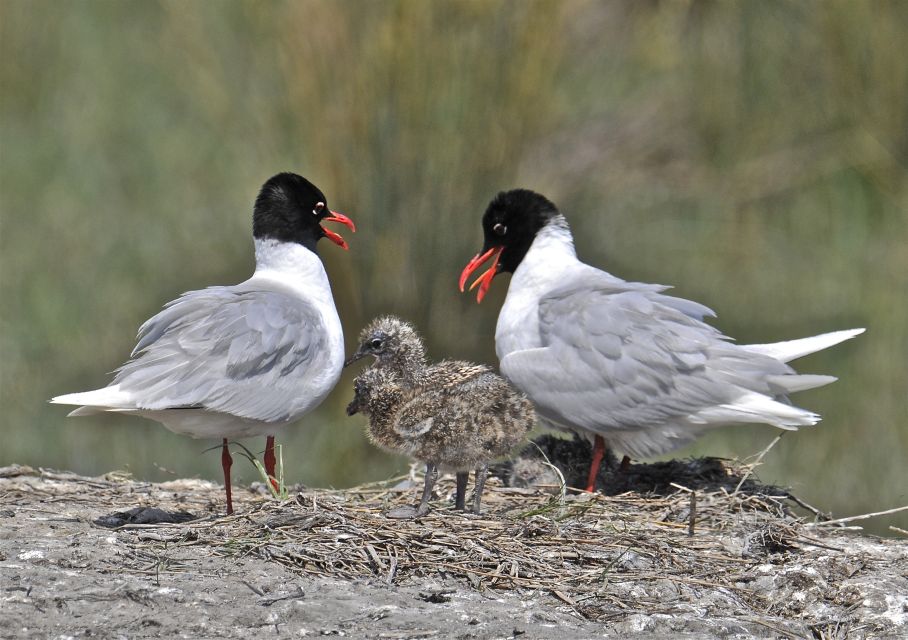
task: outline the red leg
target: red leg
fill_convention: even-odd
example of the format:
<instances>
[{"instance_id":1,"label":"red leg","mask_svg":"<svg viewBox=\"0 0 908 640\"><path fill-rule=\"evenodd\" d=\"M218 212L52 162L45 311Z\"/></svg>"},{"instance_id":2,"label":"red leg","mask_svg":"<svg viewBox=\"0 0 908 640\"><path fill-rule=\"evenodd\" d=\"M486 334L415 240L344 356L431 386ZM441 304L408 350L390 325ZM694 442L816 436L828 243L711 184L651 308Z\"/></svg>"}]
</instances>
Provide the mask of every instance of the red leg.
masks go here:
<instances>
[{"instance_id":1,"label":"red leg","mask_svg":"<svg viewBox=\"0 0 908 640\"><path fill-rule=\"evenodd\" d=\"M275 469L276 459L274 449L274 436L267 436L266 443L266 448L264 454L264 466L271 483L275 490L279 490L279 486L276 477Z\"/></svg>"},{"instance_id":2,"label":"red leg","mask_svg":"<svg viewBox=\"0 0 908 640\"><path fill-rule=\"evenodd\" d=\"M603 437L596 434L595 438L591 464L588 479L586 491L589 492L594 492L596 480L601 462L603 458L605 449L605 443Z\"/></svg>"},{"instance_id":3,"label":"red leg","mask_svg":"<svg viewBox=\"0 0 908 640\"><path fill-rule=\"evenodd\" d=\"M222 465L224 474L224 478L227 506L227 515L232 515L233 513L231 488L230 471L232 464L232 458L228 446L228 440L223 438L222 455Z\"/></svg>"},{"instance_id":4,"label":"red leg","mask_svg":"<svg viewBox=\"0 0 908 640\"><path fill-rule=\"evenodd\" d=\"M631 460L628 455L624 455L620 464L619 470L623 473L627 473L629 471Z\"/></svg>"}]
</instances>

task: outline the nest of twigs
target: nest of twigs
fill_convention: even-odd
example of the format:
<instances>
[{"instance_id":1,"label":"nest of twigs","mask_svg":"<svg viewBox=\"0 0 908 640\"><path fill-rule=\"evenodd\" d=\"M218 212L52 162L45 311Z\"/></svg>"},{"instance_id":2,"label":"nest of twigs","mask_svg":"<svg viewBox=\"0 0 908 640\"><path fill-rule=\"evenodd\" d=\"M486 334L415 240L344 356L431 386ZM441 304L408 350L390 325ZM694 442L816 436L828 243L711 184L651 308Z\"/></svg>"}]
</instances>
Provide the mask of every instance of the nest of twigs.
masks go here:
<instances>
[{"instance_id":1,"label":"nest of twigs","mask_svg":"<svg viewBox=\"0 0 908 640\"><path fill-rule=\"evenodd\" d=\"M608 497L598 494L553 495L528 489L505 488L493 480L487 488L482 516L458 513L444 498L427 517L415 520L388 519L384 514L389 508L414 502L414 491L394 489L390 483L374 483L345 491L302 491L291 504L266 504L233 518L230 525L218 528L219 540L209 540L220 554L252 554L302 573L343 578L375 578L391 583L453 577L476 589L544 589L588 617L600 617L604 609L626 610L656 604L639 597L630 605L616 584L661 583L683 593L707 586L741 593L737 574L746 555L761 556L796 550L800 545L824 545L801 529L789 513L787 497L746 493L677 491L667 496L628 494ZM732 531L747 531L739 549L730 550L719 534ZM443 497L454 493L453 480L439 482ZM199 536L215 533L208 526Z\"/></svg>"},{"instance_id":2,"label":"nest of twigs","mask_svg":"<svg viewBox=\"0 0 908 640\"><path fill-rule=\"evenodd\" d=\"M717 459L704 458L634 466L624 471L608 465L599 482L611 495L583 493L555 483L532 487L509 487L515 464L498 465L486 488L481 516L461 513L453 509L454 478L444 477L438 483L432 511L422 519L406 520L387 518L386 511L417 501L421 478L406 476L343 490L300 490L291 501L245 503L236 516L181 524L170 543L207 545L216 555L254 557L281 564L299 574L347 579L373 578L393 585L452 578L475 590L545 590L586 618L596 620L660 607L668 597L696 602L704 589L720 592L755 611L766 609L762 597L741 586L742 567L809 546L827 547L807 531L792 510L797 500L783 490L753 481L750 469ZM572 460L584 460L581 441L542 442L536 453L528 449L519 461L540 461L551 455L559 466L554 477L572 477ZM147 512L119 514L139 523Z\"/></svg>"},{"instance_id":3,"label":"nest of twigs","mask_svg":"<svg viewBox=\"0 0 908 640\"><path fill-rule=\"evenodd\" d=\"M548 593L583 619L605 621L656 615L732 616L787 634L766 621L805 617L821 625L834 618L834 628L861 615L861 603L877 602L867 593L892 590L878 579L861 581L861 572L873 564L887 579L898 581L900 556L872 561L879 548L831 533L833 527L817 526L825 517L784 490L758 483L753 467L711 458L633 465L626 471L609 464L598 480L603 493L589 494L569 488L586 465L581 442L542 440L514 461L498 465L486 485L481 516L454 511L454 478L441 477L429 515L405 521L386 517L389 509L417 502L422 478L406 476L343 490L298 489L284 502L263 498L263 489L235 492L237 515L221 517L223 489L210 483L183 480L159 484L137 483L121 477L92 478L12 467L6 473L9 494L42 502L75 501L91 513L97 525L135 534L127 551L117 558L118 569L144 573L182 570L169 555L180 550L229 558L258 558L306 576L371 581L393 585L452 584L481 592ZM445 601L447 591L427 595Z\"/></svg>"}]
</instances>

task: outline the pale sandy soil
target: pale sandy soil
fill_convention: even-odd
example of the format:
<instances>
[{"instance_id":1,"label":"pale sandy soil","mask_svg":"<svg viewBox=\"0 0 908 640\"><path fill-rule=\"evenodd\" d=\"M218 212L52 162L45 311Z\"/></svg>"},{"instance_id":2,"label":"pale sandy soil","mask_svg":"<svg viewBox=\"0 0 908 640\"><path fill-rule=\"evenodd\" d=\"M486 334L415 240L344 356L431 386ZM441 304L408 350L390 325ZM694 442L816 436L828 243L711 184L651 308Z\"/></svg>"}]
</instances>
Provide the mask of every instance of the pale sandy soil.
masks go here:
<instances>
[{"instance_id":1,"label":"pale sandy soil","mask_svg":"<svg viewBox=\"0 0 908 640\"><path fill-rule=\"evenodd\" d=\"M240 487L236 517L221 517L222 488L206 482L184 481L156 484L10 467L0 470L0 637L13 638L307 637L397 638L790 637L821 638L908 637L908 541L878 539L822 528L806 529L791 519L770 530L745 512L724 518L721 503L704 499L694 536L688 534L682 498L632 497L569 499L553 511L551 498L539 492L512 492L492 483L483 517L454 514L442 499L424 521L400 523L383 517L389 503L412 498L412 492L303 492L300 498L280 503ZM129 525L113 529L96 524L97 519L135 507L154 507L169 512L188 512L202 519L182 524ZM650 504L669 511L636 519L633 510ZM539 507L537 514L520 511L524 506Z\"/></svg>"}]
</instances>

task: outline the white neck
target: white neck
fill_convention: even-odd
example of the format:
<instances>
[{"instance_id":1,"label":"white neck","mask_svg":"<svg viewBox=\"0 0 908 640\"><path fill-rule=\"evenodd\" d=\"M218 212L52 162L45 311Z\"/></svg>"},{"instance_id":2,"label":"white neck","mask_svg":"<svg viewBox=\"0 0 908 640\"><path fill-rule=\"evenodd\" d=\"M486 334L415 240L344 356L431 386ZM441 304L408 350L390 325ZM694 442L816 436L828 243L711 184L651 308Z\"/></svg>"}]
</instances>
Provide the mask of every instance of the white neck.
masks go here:
<instances>
[{"instance_id":1,"label":"white neck","mask_svg":"<svg viewBox=\"0 0 908 640\"><path fill-rule=\"evenodd\" d=\"M294 272L305 271L321 265L321 261L315 253L299 244L292 242L284 242L269 238L262 239L254 238L255 249L256 271L263 270L270 270L288 272Z\"/></svg>"},{"instance_id":2,"label":"white neck","mask_svg":"<svg viewBox=\"0 0 908 640\"><path fill-rule=\"evenodd\" d=\"M296 243L279 241L272 239L261 239L255 238L255 251L256 269L252 279L266 279L278 282L306 296L333 302L330 286L323 264L318 256L312 251Z\"/></svg>"},{"instance_id":3,"label":"white neck","mask_svg":"<svg viewBox=\"0 0 908 640\"><path fill-rule=\"evenodd\" d=\"M538 327L538 300L552 289L564 283L566 273L585 267L577 258L572 237L567 223L562 216L554 218L538 232L529 250L513 274L503 306L499 315L496 331L496 350L500 359L512 351L538 347L540 343Z\"/></svg>"},{"instance_id":4,"label":"white neck","mask_svg":"<svg viewBox=\"0 0 908 640\"><path fill-rule=\"evenodd\" d=\"M319 257L312 251L296 243L255 238L256 269L251 278L236 287L241 291L246 290L274 292L302 301L313 311L319 315L322 336L312 338L310 355L314 358L312 370L305 373L305 384L301 391L302 396L295 416L299 417L319 404L335 386L341 374L344 357L344 341L342 328L325 269ZM307 333L311 328L303 327L300 331ZM294 304L291 299L287 304Z\"/></svg>"},{"instance_id":5,"label":"white neck","mask_svg":"<svg viewBox=\"0 0 908 640\"><path fill-rule=\"evenodd\" d=\"M575 268L578 263L572 235L564 217L559 215L551 220L537 234L527 253L515 271L509 287L509 291L529 286L537 292L548 289L561 281L563 270Z\"/></svg>"}]
</instances>

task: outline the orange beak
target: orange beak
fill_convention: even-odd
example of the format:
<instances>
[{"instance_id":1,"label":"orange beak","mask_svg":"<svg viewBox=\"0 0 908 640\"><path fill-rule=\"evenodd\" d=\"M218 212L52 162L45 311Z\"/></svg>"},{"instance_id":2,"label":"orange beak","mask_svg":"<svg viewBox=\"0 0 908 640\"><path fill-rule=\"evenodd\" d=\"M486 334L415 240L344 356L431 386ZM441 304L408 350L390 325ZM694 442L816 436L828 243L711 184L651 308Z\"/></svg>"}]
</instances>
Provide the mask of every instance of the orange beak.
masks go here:
<instances>
[{"instance_id":1,"label":"orange beak","mask_svg":"<svg viewBox=\"0 0 908 640\"><path fill-rule=\"evenodd\" d=\"M343 214L335 211L330 211L331 216L324 218L324 221L329 222L338 222L348 227L351 231L355 233L355 225L351 219ZM338 234L328 229L322 229L325 235L329 240L346 250L349 248L345 240Z\"/></svg>"},{"instance_id":2,"label":"orange beak","mask_svg":"<svg viewBox=\"0 0 908 640\"><path fill-rule=\"evenodd\" d=\"M493 261L490 267L477 278L469 288L471 291L479 285L479 290L477 294L477 303L481 302L488 290L497 272L499 260L503 247L493 247L484 253L476 255L466 266L462 272L459 282L459 289L463 293L465 284L471 274L490 258L494 255Z\"/></svg>"}]
</instances>

